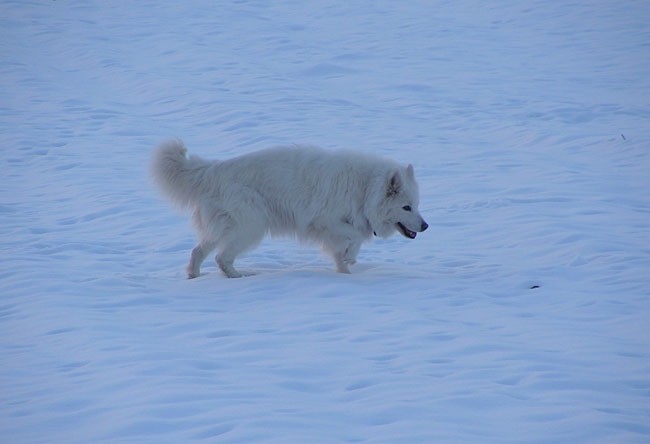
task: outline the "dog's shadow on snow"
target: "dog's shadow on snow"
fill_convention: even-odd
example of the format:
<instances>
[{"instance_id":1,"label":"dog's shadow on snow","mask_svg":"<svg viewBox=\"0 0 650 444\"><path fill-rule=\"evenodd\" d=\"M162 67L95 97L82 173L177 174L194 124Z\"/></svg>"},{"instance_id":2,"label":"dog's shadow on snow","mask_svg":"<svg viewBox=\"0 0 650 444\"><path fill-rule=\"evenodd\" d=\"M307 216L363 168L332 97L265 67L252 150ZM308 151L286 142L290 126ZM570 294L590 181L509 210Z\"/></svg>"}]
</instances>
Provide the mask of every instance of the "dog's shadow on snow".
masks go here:
<instances>
[{"instance_id":1,"label":"dog's shadow on snow","mask_svg":"<svg viewBox=\"0 0 650 444\"><path fill-rule=\"evenodd\" d=\"M237 278L228 278L216 268L204 270L200 275L188 281L197 281L219 279L244 282L254 280L256 281L280 277L290 278L294 277L299 278L312 277L321 280L326 279L341 282L372 278L383 280L387 278L404 279L432 279L437 273L433 270L429 271L412 268L406 265L377 263L365 263L352 266L350 274L338 273L327 264L311 264L291 266L274 265L266 263L257 263L250 266L243 266L240 270L244 276Z\"/></svg>"}]
</instances>

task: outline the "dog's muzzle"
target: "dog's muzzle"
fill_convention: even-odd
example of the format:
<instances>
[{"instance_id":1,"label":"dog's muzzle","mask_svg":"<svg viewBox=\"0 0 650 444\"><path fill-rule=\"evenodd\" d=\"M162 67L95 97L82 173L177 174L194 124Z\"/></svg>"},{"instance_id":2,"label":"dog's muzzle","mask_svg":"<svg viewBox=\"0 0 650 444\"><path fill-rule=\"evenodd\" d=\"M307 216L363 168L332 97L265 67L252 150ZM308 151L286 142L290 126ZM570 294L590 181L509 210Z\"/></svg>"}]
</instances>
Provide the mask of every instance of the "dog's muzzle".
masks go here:
<instances>
[{"instance_id":1,"label":"dog's muzzle","mask_svg":"<svg viewBox=\"0 0 650 444\"><path fill-rule=\"evenodd\" d=\"M409 229L404 225L402 223L398 222L396 225L397 230L404 236L410 239L415 239L417 235L417 232ZM427 223L423 221L420 227L420 232L424 231L428 228L428 224Z\"/></svg>"}]
</instances>

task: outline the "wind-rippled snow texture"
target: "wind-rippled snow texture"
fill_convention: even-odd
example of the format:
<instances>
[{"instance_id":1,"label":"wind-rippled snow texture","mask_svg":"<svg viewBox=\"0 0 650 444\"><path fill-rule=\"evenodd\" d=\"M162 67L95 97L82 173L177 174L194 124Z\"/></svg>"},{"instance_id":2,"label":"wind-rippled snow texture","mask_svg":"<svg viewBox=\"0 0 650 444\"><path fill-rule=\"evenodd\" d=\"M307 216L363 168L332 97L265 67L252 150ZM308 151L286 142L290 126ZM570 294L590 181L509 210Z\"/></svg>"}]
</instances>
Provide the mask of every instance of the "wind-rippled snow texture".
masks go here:
<instances>
[{"instance_id":1,"label":"wind-rippled snow texture","mask_svg":"<svg viewBox=\"0 0 650 444\"><path fill-rule=\"evenodd\" d=\"M645 2L502 2L495 6L479 2L259 2L250 0L217 5L213 2L4 2L0 8L0 162L4 184L0 188L0 436L10 443L349 442L506 442L643 443L650 441L650 278L650 156L649 5ZM186 217L172 212L151 187L145 170L154 145L170 136L182 137L193 153L221 159L277 144L304 143L374 152L415 166L421 189L421 211L432 227L412 242L397 236L364 246L351 276L337 275L316 250L270 239L240 262L257 276L228 281L209 263L200 279L186 281L183 271L194 242Z\"/></svg>"}]
</instances>

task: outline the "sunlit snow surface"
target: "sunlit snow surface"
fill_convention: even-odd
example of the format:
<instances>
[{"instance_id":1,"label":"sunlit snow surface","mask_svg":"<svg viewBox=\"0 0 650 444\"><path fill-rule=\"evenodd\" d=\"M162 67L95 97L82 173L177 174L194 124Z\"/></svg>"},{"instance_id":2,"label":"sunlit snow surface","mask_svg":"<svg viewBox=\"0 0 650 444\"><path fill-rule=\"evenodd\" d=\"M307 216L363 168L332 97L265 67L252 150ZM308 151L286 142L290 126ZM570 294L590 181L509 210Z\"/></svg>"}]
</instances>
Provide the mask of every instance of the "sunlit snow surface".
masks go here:
<instances>
[{"instance_id":1,"label":"sunlit snow surface","mask_svg":"<svg viewBox=\"0 0 650 444\"><path fill-rule=\"evenodd\" d=\"M5 443L336 443L650 443L650 4L646 2L395 1L80 2L44 1L5 1L0 4L0 354L0 438ZM209 260L201 277L188 282L183 274L194 240L187 216L174 212L152 189L146 172L150 152L162 139L181 136L193 154L221 159L278 144L306 143L371 152L414 164L421 188L421 211L432 227L413 241L398 237L366 244L351 275L339 275L318 249L270 239L237 263L255 277L228 281Z\"/></svg>"}]
</instances>

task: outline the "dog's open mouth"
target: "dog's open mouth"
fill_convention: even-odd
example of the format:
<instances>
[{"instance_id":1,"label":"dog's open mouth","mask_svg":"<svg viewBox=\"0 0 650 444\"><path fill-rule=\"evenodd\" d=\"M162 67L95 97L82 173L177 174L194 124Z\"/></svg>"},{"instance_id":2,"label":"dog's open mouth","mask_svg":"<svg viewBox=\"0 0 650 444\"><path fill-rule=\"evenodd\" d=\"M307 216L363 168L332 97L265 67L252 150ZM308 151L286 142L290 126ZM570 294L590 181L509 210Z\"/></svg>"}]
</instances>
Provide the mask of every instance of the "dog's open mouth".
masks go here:
<instances>
[{"instance_id":1,"label":"dog's open mouth","mask_svg":"<svg viewBox=\"0 0 650 444\"><path fill-rule=\"evenodd\" d=\"M406 228L403 224L398 222L396 225L399 231L406 237L411 239L415 239L417 233Z\"/></svg>"}]
</instances>

